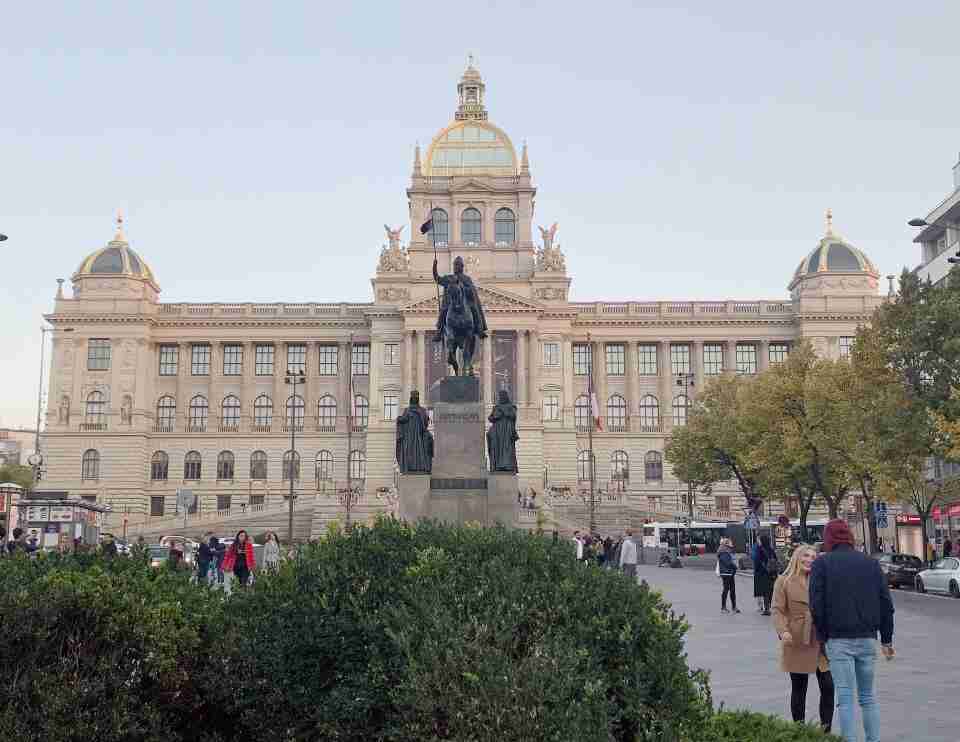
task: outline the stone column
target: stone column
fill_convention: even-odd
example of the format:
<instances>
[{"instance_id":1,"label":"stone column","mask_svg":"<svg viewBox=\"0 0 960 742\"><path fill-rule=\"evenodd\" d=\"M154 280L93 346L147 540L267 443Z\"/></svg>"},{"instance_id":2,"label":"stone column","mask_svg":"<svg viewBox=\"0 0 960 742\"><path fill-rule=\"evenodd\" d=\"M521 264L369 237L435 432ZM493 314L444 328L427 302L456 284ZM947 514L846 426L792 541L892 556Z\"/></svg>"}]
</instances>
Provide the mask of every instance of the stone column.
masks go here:
<instances>
[{"instance_id":1,"label":"stone column","mask_svg":"<svg viewBox=\"0 0 960 742\"><path fill-rule=\"evenodd\" d=\"M186 431L186 426L188 422L190 397L189 390L189 380L191 373L191 343L185 342L178 344L178 372L176 382L176 407L175 430L181 432Z\"/></svg>"},{"instance_id":2,"label":"stone column","mask_svg":"<svg viewBox=\"0 0 960 742\"><path fill-rule=\"evenodd\" d=\"M256 396L255 387L256 342L248 341L243 344L242 390L241 395L241 430L249 431L253 423L253 406Z\"/></svg>"},{"instance_id":3,"label":"stone column","mask_svg":"<svg viewBox=\"0 0 960 742\"><path fill-rule=\"evenodd\" d=\"M629 429L633 430L635 426L633 420L638 418L639 414L639 407L640 391L637 356L637 343L634 341L629 341L625 343L625 372L627 379L628 409L628 414L630 418Z\"/></svg>"},{"instance_id":4,"label":"stone column","mask_svg":"<svg viewBox=\"0 0 960 742\"><path fill-rule=\"evenodd\" d=\"M660 413L662 429L665 433L672 428L672 408L674 393L672 370L670 360L670 340L661 340L659 344L659 383Z\"/></svg>"},{"instance_id":5,"label":"stone column","mask_svg":"<svg viewBox=\"0 0 960 742\"><path fill-rule=\"evenodd\" d=\"M482 389L483 391L482 401L484 405L488 406L492 405L494 401L493 386L493 358L492 329L483 340Z\"/></svg>"},{"instance_id":6,"label":"stone column","mask_svg":"<svg viewBox=\"0 0 960 742\"><path fill-rule=\"evenodd\" d=\"M562 348L563 356L562 360L563 378L563 397L562 401L564 411L563 422L564 428L574 428L575 424L573 409L576 395L575 393L573 369L573 345L571 336L564 336L562 343Z\"/></svg>"},{"instance_id":7,"label":"stone column","mask_svg":"<svg viewBox=\"0 0 960 742\"><path fill-rule=\"evenodd\" d=\"M687 391L694 393L689 396L694 397L702 390L705 383L704 364L703 352L704 350L704 344L703 340L695 340L691 342L692 368L692 372L694 375L694 386Z\"/></svg>"},{"instance_id":8,"label":"stone column","mask_svg":"<svg viewBox=\"0 0 960 742\"><path fill-rule=\"evenodd\" d=\"M526 379L528 359L527 356L527 332L519 329L516 333L517 363L516 376L517 382L516 397L515 402L519 405L526 406L527 400L527 386Z\"/></svg>"},{"instance_id":9,"label":"stone column","mask_svg":"<svg viewBox=\"0 0 960 742\"><path fill-rule=\"evenodd\" d=\"M287 420L287 403L288 397L292 396L292 385L286 385L287 357L287 347L290 342L274 341L274 379L273 430L283 430ZM286 451L289 447L289 440L282 450ZM278 468L278 472L283 470Z\"/></svg>"},{"instance_id":10,"label":"stone column","mask_svg":"<svg viewBox=\"0 0 960 742\"><path fill-rule=\"evenodd\" d=\"M758 366L758 371L763 371L767 369L769 365L769 340L764 339L757 342Z\"/></svg>"},{"instance_id":11,"label":"stone column","mask_svg":"<svg viewBox=\"0 0 960 742\"><path fill-rule=\"evenodd\" d=\"M591 344L591 355L594 390L597 400L600 415L604 422L604 429L606 429L606 411L608 398L605 350L606 344L604 341L598 341L594 340Z\"/></svg>"},{"instance_id":12,"label":"stone column","mask_svg":"<svg viewBox=\"0 0 960 742\"><path fill-rule=\"evenodd\" d=\"M401 406L405 406L411 391L415 388L413 368L414 370L414 339L413 332L409 330L404 330L403 335L402 366L402 393ZM426 401L421 397L422 404Z\"/></svg>"},{"instance_id":13,"label":"stone column","mask_svg":"<svg viewBox=\"0 0 960 742\"><path fill-rule=\"evenodd\" d=\"M539 418L542 403L539 386L539 375L542 362L542 354L538 338L538 334L536 330L530 330L528 333L529 349L527 360L529 376L529 383L527 389L527 395L529 403L538 410L537 415Z\"/></svg>"},{"instance_id":14,"label":"stone column","mask_svg":"<svg viewBox=\"0 0 960 742\"><path fill-rule=\"evenodd\" d=\"M428 330L422 330L417 333L417 344L419 349L417 355L418 360L417 371L417 381L421 394L421 404L425 404L427 392L427 374L426 370L429 361L427 347Z\"/></svg>"},{"instance_id":15,"label":"stone column","mask_svg":"<svg viewBox=\"0 0 960 742\"><path fill-rule=\"evenodd\" d=\"M726 343L724 363L724 370L731 374L736 374L736 370L737 366L736 361L736 351L737 339L728 339Z\"/></svg>"},{"instance_id":16,"label":"stone column","mask_svg":"<svg viewBox=\"0 0 960 742\"><path fill-rule=\"evenodd\" d=\"M382 382L383 350L384 344L382 338L371 334L370 343L369 373L368 377L369 385L369 422L371 427L380 427L384 426L383 415Z\"/></svg>"}]
</instances>

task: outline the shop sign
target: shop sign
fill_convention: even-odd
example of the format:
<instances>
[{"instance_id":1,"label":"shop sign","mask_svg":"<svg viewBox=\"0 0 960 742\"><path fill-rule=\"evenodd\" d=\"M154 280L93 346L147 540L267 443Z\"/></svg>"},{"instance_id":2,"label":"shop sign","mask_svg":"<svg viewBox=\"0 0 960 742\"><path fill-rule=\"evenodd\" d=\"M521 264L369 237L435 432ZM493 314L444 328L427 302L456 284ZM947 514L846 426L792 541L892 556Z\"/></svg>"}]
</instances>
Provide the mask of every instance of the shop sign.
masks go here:
<instances>
[{"instance_id":1,"label":"shop sign","mask_svg":"<svg viewBox=\"0 0 960 742\"><path fill-rule=\"evenodd\" d=\"M73 506L51 506L48 520L52 522L70 522L74 520L73 515Z\"/></svg>"},{"instance_id":2,"label":"shop sign","mask_svg":"<svg viewBox=\"0 0 960 742\"><path fill-rule=\"evenodd\" d=\"M921 525L921 520L919 515L915 515L902 513L896 515L896 522L901 525L914 525L918 526Z\"/></svg>"},{"instance_id":3,"label":"shop sign","mask_svg":"<svg viewBox=\"0 0 960 742\"><path fill-rule=\"evenodd\" d=\"M29 522L35 522L39 521L44 522L49 520L49 507L45 506L31 506L26 509L26 520Z\"/></svg>"}]
</instances>

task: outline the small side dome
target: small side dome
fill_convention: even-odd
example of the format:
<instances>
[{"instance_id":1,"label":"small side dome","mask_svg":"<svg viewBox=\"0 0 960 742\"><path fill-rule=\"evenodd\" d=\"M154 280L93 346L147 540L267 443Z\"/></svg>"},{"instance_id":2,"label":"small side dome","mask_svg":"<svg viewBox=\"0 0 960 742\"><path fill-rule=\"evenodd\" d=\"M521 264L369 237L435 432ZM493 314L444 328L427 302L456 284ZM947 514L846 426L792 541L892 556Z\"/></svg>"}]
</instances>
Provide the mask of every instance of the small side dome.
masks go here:
<instances>
[{"instance_id":1,"label":"small side dome","mask_svg":"<svg viewBox=\"0 0 960 742\"><path fill-rule=\"evenodd\" d=\"M875 278L879 278L879 273L865 253L834 233L832 223L832 213L827 210L827 229L825 235L814 249L801 261L792 278L790 288L803 278L827 273L868 274Z\"/></svg>"},{"instance_id":2,"label":"small side dome","mask_svg":"<svg viewBox=\"0 0 960 742\"><path fill-rule=\"evenodd\" d=\"M74 280L86 276L123 276L146 280L155 285L156 281L149 267L136 253L129 245L122 229L123 217L118 215L117 222L117 231L112 240L104 247L94 252L85 258L78 268L73 278Z\"/></svg>"}]
</instances>

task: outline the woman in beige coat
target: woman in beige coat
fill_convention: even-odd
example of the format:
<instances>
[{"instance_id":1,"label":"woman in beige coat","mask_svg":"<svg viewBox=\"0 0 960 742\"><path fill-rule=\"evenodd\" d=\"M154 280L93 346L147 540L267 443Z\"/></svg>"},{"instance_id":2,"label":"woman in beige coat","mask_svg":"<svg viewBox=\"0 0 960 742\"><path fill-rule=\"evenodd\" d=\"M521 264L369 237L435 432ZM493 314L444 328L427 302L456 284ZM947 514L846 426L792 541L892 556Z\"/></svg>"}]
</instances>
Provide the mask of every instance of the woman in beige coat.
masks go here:
<instances>
[{"instance_id":1,"label":"woman in beige coat","mask_svg":"<svg viewBox=\"0 0 960 742\"><path fill-rule=\"evenodd\" d=\"M793 720L803 723L806 716L806 697L810 673L816 673L820 694L819 712L821 727L827 731L831 729L834 706L834 687L832 677L815 632L809 605L809 575L817 553L813 547L805 544L796 548L786 570L776 581L771 608L775 627L781 642L781 670L790 674L791 684L791 711Z\"/></svg>"}]
</instances>

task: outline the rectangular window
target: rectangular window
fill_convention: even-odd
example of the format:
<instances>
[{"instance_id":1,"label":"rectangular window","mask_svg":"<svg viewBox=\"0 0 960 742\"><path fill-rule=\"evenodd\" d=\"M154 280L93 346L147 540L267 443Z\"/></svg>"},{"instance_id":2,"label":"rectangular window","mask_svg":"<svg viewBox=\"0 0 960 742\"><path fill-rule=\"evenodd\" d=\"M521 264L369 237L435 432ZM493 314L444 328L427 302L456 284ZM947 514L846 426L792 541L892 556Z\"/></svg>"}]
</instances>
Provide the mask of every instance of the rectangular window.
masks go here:
<instances>
[{"instance_id":1,"label":"rectangular window","mask_svg":"<svg viewBox=\"0 0 960 742\"><path fill-rule=\"evenodd\" d=\"M849 336L841 336L839 339L839 354L840 358L849 358L855 341L855 337Z\"/></svg>"},{"instance_id":2,"label":"rectangular window","mask_svg":"<svg viewBox=\"0 0 960 742\"><path fill-rule=\"evenodd\" d=\"M150 496L150 513L151 517L162 517L164 514L164 496Z\"/></svg>"},{"instance_id":3,"label":"rectangular window","mask_svg":"<svg viewBox=\"0 0 960 742\"><path fill-rule=\"evenodd\" d=\"M543 399L543 420L548 421L558 421L560 418L560 403L559 396L555 395L545 395Z\"/></svg>"},{"instance_id":4,"label":"rectangular window","mask_svg":"<svg viewBox=\"0 0 960 742\"><path fill-rule=\"evenodd\" d=\"M384 346L384 366L397 366L400 362L400 357L399 344L395 343L386 343Z\"/></svg>"},{"instance_id":5,"label":"rectangular window","mask_svg":"<svg viewBox=\"0 0 960 742\"><path fill-rule=\"evenodd\" d=\"M257 344L255 350L255 375L260 376L272 376L274 373L274 346L271 344Z\"/></svg>"},{"instance_id":6,"label":"rectangular window","mask_svg":"<svg viewBox=\"0 0 960 742\"><path fill-rule=\"evenodd\" d=\"M306 374L306 355L307 349L305 344L287 344L287 374Z\"/></svg>"},{"instance_id":7,"label":"rectangular window","mask_svg":"<svg viewBox=\"0 0 960 742\"><path fill-rule=\"evenodd\" d=\"M369 376L370 347L367 344L359 344L352 347L351 371L354 376Z\"/></svg>"},{"instance_id":8,"label":"rectangular window","mask_svg":"<svg viewBox=\"0 0 960 742\"><path fill-rule=\"evenodd\" d=\"M175 345L161 345L159 351L159 375L164 376L176 376L178 372L178 362L179 348Z\"/></svg>"},{"instance_id":9,"label":"rectangular window","mask_svg":"<svg viewBox=\"0 0 960 742\"><path fill-rule=\"evenodd\" d=\"M622 344L607 344L605 349L606 357L606 372L608 376L623 376L625 372L625 346Z\"/></svg>"},{"instance_id":10,"label":"rectangular window","mask_svg":"<svg viewBox=\"0 0 960 742\"><path fill-rule=\"evenodd\" d=\"M640 344L637 346L638 360L638 371L639 375L645 375L656 376L658 372L657 345L653 344Z\"/></svg>"},{"instance_id":11,"label":"rectangular window","mask_svg":"<svg viewBox=\"0 0 960 742\"><path fill-rule=\"evenodd\" d=\"M321 345L319 348L319 375L324 376L336 376L338 372L338 346L334 345Z\"/></svg>"},{"instance_id":12,"label":"rectangular window","mask_svg":"<svg viewBox=\"0 0 960 742\"><path fill-rule=\"evenodd\" d=\"M231 495L217 495L217 507L218 511L225 511L231 509Z\"/></svg>"},{"instance_id":13,"label":"rectangular window","mask_svg":"<svg viewBox=\"0 0 960 742\"><path fill-rule=\"evenodd\" d=\"M223 376L238 376L242 374L243 346L239 344L232 344L223 346Z\"/></svg>"},{"instance_id":14,"label":"rectangular window","mask_svg":"<svg viewBox=\"0 0 960 742\"><path fill-rule=\"evenodd\" d=\"M556 342L543 342L543 365L549 367L559 367L561 364L560 360L561 356L560 343Z\"/></svg>"},{"instance_id":15,"label":"rectangular window","mask_svg":"<svg viewBox=\"0 0 960 742\"><path fill-rule=\"evenodd\" d=\"M686 375L691 373L690 358L690 346L685 344L670 345L671 371L673 375Z\"/></svg>"},{"instance_id":16,"label":"rectangular window","mask_svg":"<svg viewBox=\"0 0 960 742\"><path fill-rule=\"evenodd\" d=\"M200 376L209 375L210 371L210 355L211 349L209 345L203 344L192 345L192 358L191 373L195 376Z\"/></svg>"},{"instance_id":17,"label":"rectangular window","mask_svg":"<svg viewBox=\"0 0 960 742\"><path fill-rule=\"evenodd\" d=\"M714 344L704 344L703 349L703 367L705 375L717 375L722 373L723 369L723 348L722 344Z\"/></svg>"},{"instance_id":18,"label":"rectangular window","mask_svg":"<svg viewBox=\"0 0 960 742\"><path fill-rule=\"evenodd\" d=\"M771 343L769 346L768 357L770 365L771 364L781 363L787 360L789 352L789 345L785 343Z\"/></svg>"},{"instance_id":19,"label":"rectangular window","mask_svg":"<svg viewBox=\"0 0 960 742\"><path fill-rule=\"evenodd\" d=\"M399 414L399 395L393 392L384 393L383 400L384 420L395 420Z\"/></svg>"},{"instance_id":20,"label":"rectangular window","mask_svg":"<svg viewBox=\"0 0 960 742\"><path fill-rule=\"evenodd\" d=\"M755 345L751 344L736 344L736 369L738 374L752 375L757 373L757 349Z\"/></svg>"},{"instance_id":21,"label":"rectangular window","mask_svg":"<svg viewBox=\"0 0 960 742\"><path fill-rule=\"evenodd\" d=\"M724 511L729 512L731 508L731 500L730 496L715 496L715 509L718 511Z\"/></svg>"},{"instance_id":22,"label":"rectangular window","mask_svg":"<svg viewBox=\"0 0 960 742\"><path fill-rule=\"evenodd\" d=\"M90 339L88 342L88 370L107 370L110 368L111 356L111 341L107 339Z\"/></svg>"},{"instance_id":23,"label":"rectangular window","mask_svg":"<svg viewBox=\"0 0 960 742\"><path fill-rule=\"evenodd\" d=\"M592 360L591 345L584 343L575 343L573 346L573 356L574 374L585 376L589 374Z\"/></svg>"}]
</instances>

